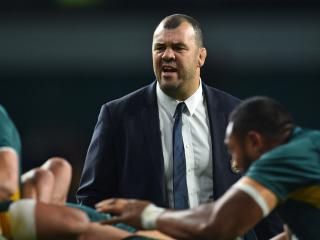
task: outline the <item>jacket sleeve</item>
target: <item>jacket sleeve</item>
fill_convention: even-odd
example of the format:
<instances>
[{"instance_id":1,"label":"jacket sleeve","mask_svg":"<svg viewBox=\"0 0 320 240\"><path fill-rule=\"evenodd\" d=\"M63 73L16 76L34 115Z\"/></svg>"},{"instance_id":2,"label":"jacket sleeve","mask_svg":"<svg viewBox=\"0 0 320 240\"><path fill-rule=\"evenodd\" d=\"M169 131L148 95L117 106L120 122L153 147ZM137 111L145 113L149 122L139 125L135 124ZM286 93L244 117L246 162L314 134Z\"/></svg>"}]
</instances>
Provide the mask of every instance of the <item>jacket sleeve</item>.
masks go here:
<instances>
[{"instance_id":1,"label":"jacket sleeve","mask_svg":"<svg viewBox=\"0 0 320 240\"><path fill-rule=\"evenodd\" d=\"M107 103L102 107L98 118L87 154L77 194L77 201L81 204L93 207L95 203L96 203L107 198L118 196L116 191L117 185L116 160L115 152L115 130L112 121L111 113Z\"/></svg>"}]
</instances>

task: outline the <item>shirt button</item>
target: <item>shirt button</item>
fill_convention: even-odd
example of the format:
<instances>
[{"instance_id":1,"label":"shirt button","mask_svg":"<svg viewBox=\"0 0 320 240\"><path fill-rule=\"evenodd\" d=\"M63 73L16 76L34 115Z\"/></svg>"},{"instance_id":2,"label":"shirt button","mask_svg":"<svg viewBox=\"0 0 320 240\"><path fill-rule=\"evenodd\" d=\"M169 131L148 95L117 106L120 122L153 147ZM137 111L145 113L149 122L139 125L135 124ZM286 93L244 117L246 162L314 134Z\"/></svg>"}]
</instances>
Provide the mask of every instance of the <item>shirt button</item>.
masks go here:
<instances>
[{"instance_id":1,"label":"shirt button","mask_svg":"<svg viewBox=\"0 0 320 240\"><path fill-rule=\"evenodd\" d=\"M188 148L191 146L188 144L187 143L185 147Z\"/></svg>"}]
</instances>

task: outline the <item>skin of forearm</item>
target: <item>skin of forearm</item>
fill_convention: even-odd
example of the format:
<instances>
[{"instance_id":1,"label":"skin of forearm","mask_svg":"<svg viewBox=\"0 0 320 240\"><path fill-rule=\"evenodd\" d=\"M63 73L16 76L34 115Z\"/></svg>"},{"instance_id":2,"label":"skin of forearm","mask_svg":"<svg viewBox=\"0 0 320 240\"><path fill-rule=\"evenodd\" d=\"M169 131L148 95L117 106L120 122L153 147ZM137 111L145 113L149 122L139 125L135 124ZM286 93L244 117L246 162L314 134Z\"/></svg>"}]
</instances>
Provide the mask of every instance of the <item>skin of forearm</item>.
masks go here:
<instances>
[{"instance_id":1,"label":"skin of forearm","mask_svg":"<svg viewBox=\"0 0 320 240\"><path fill-rule=\"evenodd\" d=\"M166 211L159 217L156 223L157 229L166 234L178 239L207 239L224 240L233 239L244 234L252 228L262 217L262 212L251 197L240 191L236 191L232 189L218 200L217 202L200 206L200 207L189 210L174 212Z\"/></svg>"},{"instance_id":2,"label":"skin of forearm","mask_svg":"<svg viewBox=\"0 0 320 240\"><path fill-rule=\"evenodd\" d=\"M11 174L9 171L6 175L9 176L2 181L2 179L0 179L1 184L0 189L0 196L2 199L0 200L7 200L17 191L18 183L18 178L16 174Z\"/></svg>"},{"instance_id":3,"label":"skin of forearm","mask_svg":"<svg viewBox=\"0 0 320 240\"><path fill-rule=\"evenodd\" d=\"M213 204L206 204L197 208L181 211L176 211L174 212L169 210L163 213L158 219L156 223L157 229L166 234L178 239L206 239L205 232L207 228L207 224L213 209Z\"/></svg>"},{"instance_id":4,"label":"skin of forearm","mask_svg":"<svg viewBox=\"0 0 320 240\"><path fill-rule=\"evenodd\" d=\"M10 151L1 151L0 154L0 196L1 200L6 200L12 196L17 190L18 184L18 171L19 173L17 156L14 152Z\"/></svg>"},{"instance_id":5,"label":"skin of forearm","mask_svg":"<svg viewBox=\"0 0 320 240\"><path fill-rule=\"evenodd\" d=\"M12 186L13 185L10 185L6 186L0 186L0 201L2 201L9 200L14 193Z\"/></svg>"}]
</instances>

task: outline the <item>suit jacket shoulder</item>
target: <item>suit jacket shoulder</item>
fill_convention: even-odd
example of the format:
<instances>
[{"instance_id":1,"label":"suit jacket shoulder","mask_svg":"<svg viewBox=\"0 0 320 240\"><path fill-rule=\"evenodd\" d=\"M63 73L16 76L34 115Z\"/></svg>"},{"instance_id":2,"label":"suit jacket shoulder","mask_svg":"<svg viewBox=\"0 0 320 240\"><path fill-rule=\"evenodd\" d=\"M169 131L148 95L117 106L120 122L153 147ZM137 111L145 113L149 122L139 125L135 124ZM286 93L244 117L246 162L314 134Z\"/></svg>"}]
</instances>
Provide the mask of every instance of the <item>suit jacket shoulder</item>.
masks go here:
<instances>
[{"instance_id":1,"label":"suit jacket shoulder","mask_svg":"<svg viewBox=\"0 0 320 240\"><path fill-rule=\"evenodd\" d=\"M103 108L107 107L111 113L118 114L132 114L138 109L142 107L148 106L152 106L156 107L157 106L155 88L156 84L154 82L150 84L141 88L122 97L111 101L106 103L102 106Z\"/></svg>"},{"instance_id":2,"label":"suit jacket shoulder","mask_svg":"<svg viewBox=\"0 0 320 240\"><path fill-rule=\"evenodd\" d=\"M218 112L224 112L228 113L232 111L240 102L240 99L225 92L221 90L214 88L203 83L203 87L205 96L206 96L207 100L210 104L210 107L214 109L211 109Z\"/></svg>"}]
</instances>

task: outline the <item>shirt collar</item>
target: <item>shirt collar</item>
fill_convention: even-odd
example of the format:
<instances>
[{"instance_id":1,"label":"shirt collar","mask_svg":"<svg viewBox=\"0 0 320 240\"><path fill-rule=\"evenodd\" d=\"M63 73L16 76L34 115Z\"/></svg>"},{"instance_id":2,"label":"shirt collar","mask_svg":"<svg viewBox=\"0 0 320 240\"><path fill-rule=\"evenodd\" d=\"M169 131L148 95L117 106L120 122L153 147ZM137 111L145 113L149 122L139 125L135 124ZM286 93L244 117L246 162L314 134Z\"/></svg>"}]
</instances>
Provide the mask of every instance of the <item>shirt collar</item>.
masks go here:
<instances>
[{"instance_id":1,"label":"shirt collar","mask_svg":"<svg viewBox=\"0 0 320 240\"><path fill-rule=\"evenodd\" d=\"M165 94L160 87L158 81L157 83L156 92L157 96L158 104L163 108L167 110L173 118L177 105L182 101L179 101ZM193 115L196 109L199 104L203 99L203 92L201 80L200 78L200 83L198 89L188 98L184 101L187 107L188 111L191 117Z\"/></svg>"}]
</instances>

